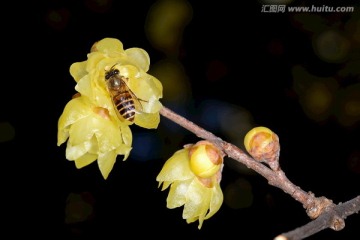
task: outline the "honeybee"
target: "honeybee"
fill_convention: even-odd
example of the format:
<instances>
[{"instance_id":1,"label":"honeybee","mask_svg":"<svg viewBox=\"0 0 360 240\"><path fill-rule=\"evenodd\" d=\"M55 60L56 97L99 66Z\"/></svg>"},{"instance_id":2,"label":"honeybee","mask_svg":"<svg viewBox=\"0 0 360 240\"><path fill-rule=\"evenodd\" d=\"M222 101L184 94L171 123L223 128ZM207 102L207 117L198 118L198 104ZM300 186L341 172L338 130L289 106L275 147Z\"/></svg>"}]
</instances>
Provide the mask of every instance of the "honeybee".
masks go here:
<instances>
[{"instance_id":1,"label":"honeybee","mask_svg":"<svg viewBox=\"0 0 360 240\"><path fill-rule=\"evenodd\" d=\"M115 68L116 63L107 71L105 71L105 79L108 91L109 91L113 104L117 111L118 116L120 116L126 120L133 122L135 117L135 113L137 113L143 109L140 101L146 101L138 98L131 90L126 83L128 80L127 78L121 75L119 70Z\"/></svg>"}]
</instances>

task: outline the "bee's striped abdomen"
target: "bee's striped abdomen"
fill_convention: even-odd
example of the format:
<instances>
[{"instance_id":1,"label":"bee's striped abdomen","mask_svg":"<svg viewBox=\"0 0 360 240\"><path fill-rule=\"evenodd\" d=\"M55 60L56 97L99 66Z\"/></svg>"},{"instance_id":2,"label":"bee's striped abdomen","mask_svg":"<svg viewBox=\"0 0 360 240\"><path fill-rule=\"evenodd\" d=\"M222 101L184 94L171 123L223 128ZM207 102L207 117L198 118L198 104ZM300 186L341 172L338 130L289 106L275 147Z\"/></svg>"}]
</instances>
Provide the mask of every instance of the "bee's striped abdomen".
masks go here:
<instances>
[{"instance_id":1,"label":"bee's striped abdomen","mask_svg":"<svg viewBox=\"0 0 360 240\"><path fill-rule=\"evenodd\" d=\"M135 108L134 101L131 95L127 92L124 92L120 94L115 98L113 100L116 107L116 108L121 116L125 119L131 122L133 122L135 117Z\"/></svg>"}]
</instances>

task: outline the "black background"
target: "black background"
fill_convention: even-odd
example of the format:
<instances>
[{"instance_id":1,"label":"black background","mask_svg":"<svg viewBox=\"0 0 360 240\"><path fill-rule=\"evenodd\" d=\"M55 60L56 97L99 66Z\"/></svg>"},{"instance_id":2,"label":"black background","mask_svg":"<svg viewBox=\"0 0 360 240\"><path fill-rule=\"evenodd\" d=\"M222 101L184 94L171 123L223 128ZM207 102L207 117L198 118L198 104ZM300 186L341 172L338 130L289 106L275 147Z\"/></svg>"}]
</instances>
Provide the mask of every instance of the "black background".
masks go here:
<instances>
[{"instance_id":1,"label":"black background","mask_svg":"<svg viewBox=\"0 0 360 240\"><path fill-rule=\"evenodd\" d=\"M73 164L65 159L65 146L57 146L57 120L74 92L75 83L68 71L72 63L85 60L92 44L106 36L121 39L125 48L140 47L148 52L152 62L156 62L165 56L150 44L144 32L144 23L150 7L155 1L112 1L110 8L97 12L83 1L69 1L51 0L32 3L15 2L11 5L4 5L2 19L3 70L1 102L2 107L1 120L11 123L15 130L15 139L1 143L3 157L2 188L5 229L12 236L26 234L27 236L70 239L81 239L87 237L115 238L119 239L147 237L162 239L176 238L203 239L218 236L225 239L250 237L265 239L271 239L280 233L288 231L307 223L309 219L301 205L282 191L267 184L266 180L255 174L242 176L252 184L254 200L250 208L233 209L224 204L221 209L198 230L197 223L188 224L181 218L182 208L170 210L166 208L167 191L161 192L157 187L156 177L168 155L145 162L129 159L124 162L118 160L108 179L103 180L95 163L78 171ZM318 123L306 117L292 89L290 66L301 63L320 72L342 66L321 63L314 54L309 36L291 23L291 13L279 14L261 14L261 2L239 3L228 1L212 1L201 3L193 1L193 18L185 28L179 58L191 83L192 101L187 117L197 123L196 107L205 99L214 99L241 106L251 112L256 124L268 126L279 135L282 148L281 155L282 166L289 179L306 191L312 191L317 196L326 196L336 203L347 201L359 194L359 174L349 169L347 160L353 151L359 151L359 126L354 124L351 128L341 126L333 119ZM85 222L74 224L66 224L66 200L70 193L88 193L95 202L93 216ZM355 239L359 235L359 215L354 215L347 218L345 230L337 232L327 229L309 239ZM227 75L216 81L208 81L207 76L207 65L214 59L221 60L227 67ZM51 25L46 17L50 10L66 11L69 16L63 25ZM239 173L230 164L225 166L222 184L226 185L239 177ZM274 39L280 41L285 49L276 54L270 51L268 46ZM179 145L192 142L197 138L183 130L185 137L178 141ZM348 1L359 12L360 6ZM346 5L342 0L337 5ZM337 18L347 18L346 14ZM271 204L266 199L271 196Z\"/></svg>"}]
</instances>

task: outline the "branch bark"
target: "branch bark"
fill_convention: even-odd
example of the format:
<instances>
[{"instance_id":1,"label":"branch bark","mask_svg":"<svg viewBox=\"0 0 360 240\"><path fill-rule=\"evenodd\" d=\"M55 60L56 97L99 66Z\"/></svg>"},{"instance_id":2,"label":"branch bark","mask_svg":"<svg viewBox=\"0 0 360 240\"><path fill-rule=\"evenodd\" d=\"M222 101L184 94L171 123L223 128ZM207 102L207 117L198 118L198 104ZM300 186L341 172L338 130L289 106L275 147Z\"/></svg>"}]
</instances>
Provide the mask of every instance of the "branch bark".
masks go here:
<instances>
[{"instance_id":1,"label":"branch bark","mask_svg":"<svg viewBox=\"0 0 360 240\"><path fill-rule=\"evenodd\" d=\"M160 111L161 115L167 118L193 133L198 137L212 142L227 156L243 164L252 169L268 180L268 183L273 186L278 187L302 204L310 218L315 220L304 226L304 228L298 229L297 228L296 233L291 232L280 235L275 240L292 239L297 239L314 234L326 228L331 228L335 230L341 230L345 225L344 220L347 216L359 212L360 204L359 196L345 204L335 205L331 200L324 197L317 197L311 192L307 192L303 190L298 186L292 183L286 176L279 166L275 171L262 163L257 161L242 150L234 145L225 141L195 124L187 119L177 114L164 106ZM291 238L295 236L297 238Z\"/></svg>"},{"instance_id":2,"label":"branch bark","mask_svg":"<svg viewBox=\"0 0 360 240\"><path fill-rule=\"evenodd\" d=\"M353 199L348 201L344 203L341 203L334 207L329 209L324 212L316 219L303 226L277 236L274 240L298 240L303 239L323 230L327 228L331 228L335 227L334 231L335 230L342 230L345 226L344 219L349 216L360 211L360 195Z\"/></svg>"}]
</instances>

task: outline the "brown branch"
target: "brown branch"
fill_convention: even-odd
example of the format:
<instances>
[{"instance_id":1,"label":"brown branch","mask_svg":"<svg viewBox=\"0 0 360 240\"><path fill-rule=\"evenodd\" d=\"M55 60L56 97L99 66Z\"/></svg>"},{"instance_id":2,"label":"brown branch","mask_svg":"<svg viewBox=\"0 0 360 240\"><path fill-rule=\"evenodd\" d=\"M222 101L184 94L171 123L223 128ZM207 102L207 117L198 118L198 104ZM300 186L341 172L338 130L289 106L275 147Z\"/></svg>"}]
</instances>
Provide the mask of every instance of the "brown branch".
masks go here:
<instances>
[{"instance_id":1,"label":"brown branch","mask_svg":"<svg viewBox=\"0 0 360 240\"><path fill-rule=\"evenodd\" d=\"M250 156L240 149L234 145L225 141L211 133L198 126L192 122L177 114L165 107L163 107L160 111L161 114L171 120L180 125L186 129L192 132L200 138L207 139L205 140L211 141L215 144L229 157L245 165L249 168L253 169L269 181L269 184L277 187L282 189L293 197L298 201L301 202L306 209L315 201L315 197L311 193L307 193L289 181L285 174L281 169L275 172L270 169L263 164L255 160Z\"/></svg>"},{"instance_id":2,"label":"brown branch","mask_svg":"<svg viewBox=\"0 0 360 240\"><path fill-rule=\"evenodd\" d=\"M164 106L160 111L160 114L183 127L193 133L200 138L205 139L214 143L229 157L245 165L258 173L268 180L269 184L279 188L290 195L296 200L301 203L306 210L308 216L312 219L318 218L320 215L324 218L329 218L333 220L326 226L331 228L336 229L337 224L343 222L343 219L348 215L341 214L337 214L338 218L330 217L327 215L336 216L332 215L338 211L334 210L343 205L336 205L330 200L325 197L315 197L313 193L309 192L306 192L291 182L286 176L279 166L276 170L272 169L260 162L259 162L234 145L225 141L183 117L175 113ZM359 208L360 204L355 201L355 207ZM318 228L318 231L322 230L324 228ZM325 216L321 215L326 212ZM354 212L349 211L353 214Z\"/></svg>"},{"instance_id":3,"label":"brown branch","mask_svg":"<svg viewBox=\"0 0 360 240\"><path fill-rule=\"evenodd\" d=\"M355 198L344 203L341 203L325 211L316 219L303 226L277 236L274 240L294 240L303 239L312 235L322 230L327 228L331 228L338 231L344 228L345 226L344 220L347 216L351 215L360 211L360 196L355 197Z\"/></svg>"}]
</instances>

